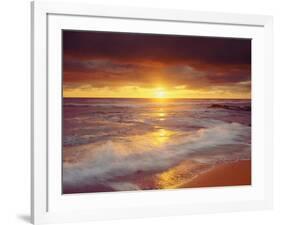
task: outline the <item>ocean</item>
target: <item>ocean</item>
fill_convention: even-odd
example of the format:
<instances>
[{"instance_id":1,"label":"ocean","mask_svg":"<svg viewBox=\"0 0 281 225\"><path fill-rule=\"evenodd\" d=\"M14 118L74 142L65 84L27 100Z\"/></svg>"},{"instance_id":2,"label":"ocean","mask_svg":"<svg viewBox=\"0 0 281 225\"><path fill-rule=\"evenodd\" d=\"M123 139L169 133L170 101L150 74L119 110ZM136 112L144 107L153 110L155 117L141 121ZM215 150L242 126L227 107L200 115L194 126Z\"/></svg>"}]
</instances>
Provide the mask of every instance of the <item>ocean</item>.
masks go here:
<instances>
[{"instance_id":1,"label":"ocean","mask_svg":"<svg viewBox=\"0 0 281 225\"><path fill-rule=\"evenodd\" d=\"M215 165L240 160L251 160L251 100L219 99L147 99L113 98L63 98L63 190L63 194L98 192L147 190L160 189L171 189L184 187L187 182Z\"/></svg>"}]
</instances>

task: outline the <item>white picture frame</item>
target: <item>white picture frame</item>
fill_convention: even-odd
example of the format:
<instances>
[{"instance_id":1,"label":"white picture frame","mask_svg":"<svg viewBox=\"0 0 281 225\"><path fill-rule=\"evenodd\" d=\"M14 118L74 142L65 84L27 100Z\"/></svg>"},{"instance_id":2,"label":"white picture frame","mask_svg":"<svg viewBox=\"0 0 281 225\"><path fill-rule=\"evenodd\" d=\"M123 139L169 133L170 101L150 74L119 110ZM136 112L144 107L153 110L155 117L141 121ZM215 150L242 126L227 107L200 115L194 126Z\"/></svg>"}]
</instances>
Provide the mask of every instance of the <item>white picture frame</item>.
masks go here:
<instances>
[{"instance_id":1,"label":"white picture frame","mask_svg":"<svg viewBox=\"0 0 281 225\"><path fill-rule=\"evenodd\" d=\"M98 5L71 3L37 1L32 3L32 138L32 191L31 206L32 222L36 224L126 218L174 215L182 215L192 213L220 212L244 210L267 209L272 208L273 203L273 75L272 16L267 16L201 12L193 12L181 10L172 10L124 7L111 7ZM61 166L60 131L59 125L61 120L59 107L61 99L61 43L61 29L86 29L115 30L169 33L177 34L181 32L186 33L182 26L189 26L191 34L198 35L238 37L253 38L253 68L252 73L253 87L252 98L254 111L253 118L253 143L253 163L252 168L253 184L249 187L231 187L151 191L89 194L81 194L66 196L60 195L61 179L60 170ZM159 30L154 30L161 23Z\"/></svg>"}]
</instances>

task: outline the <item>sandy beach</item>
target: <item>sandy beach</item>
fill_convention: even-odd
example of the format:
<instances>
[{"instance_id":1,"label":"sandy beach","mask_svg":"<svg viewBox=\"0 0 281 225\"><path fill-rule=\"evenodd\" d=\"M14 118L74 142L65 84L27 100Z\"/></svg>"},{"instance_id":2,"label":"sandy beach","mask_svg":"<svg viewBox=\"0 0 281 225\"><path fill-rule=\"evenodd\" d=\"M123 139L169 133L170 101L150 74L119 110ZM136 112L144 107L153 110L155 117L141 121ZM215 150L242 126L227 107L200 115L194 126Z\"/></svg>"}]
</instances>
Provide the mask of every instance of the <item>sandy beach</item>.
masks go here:
<instances>
[{"instance_id":1,"label":"sandy beach","mask_svg":"<svg viewBox=\"0 0 281 225\"><path fill-rule=\"evenodd\" d=\"M239 161L228 163L223 164L216 166L209 170L199 175L190 181L186 183L181 186L182 188L203 187L227 186L246 185L250 185L251 183L251 160L242 160L240 161Z\"/></svg>"}]
</instances>

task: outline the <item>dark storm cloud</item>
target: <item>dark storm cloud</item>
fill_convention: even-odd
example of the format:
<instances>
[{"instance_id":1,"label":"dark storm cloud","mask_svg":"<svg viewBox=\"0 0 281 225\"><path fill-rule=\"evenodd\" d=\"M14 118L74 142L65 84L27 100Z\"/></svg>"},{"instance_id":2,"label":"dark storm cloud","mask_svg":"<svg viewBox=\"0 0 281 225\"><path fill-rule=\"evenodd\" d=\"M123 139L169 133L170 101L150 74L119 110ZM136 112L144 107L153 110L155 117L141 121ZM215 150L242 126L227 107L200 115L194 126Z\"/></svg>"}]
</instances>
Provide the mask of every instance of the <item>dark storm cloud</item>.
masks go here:
<instances>
[{"instance_id":1,"label":"dark storm cloud","mask_svg":"<svg viewBox=\"0 0 281 225\"><path fill-rule=\"evenodd\" d=\"M64 82L69 83L69 82L76 83L76 87L85 84L97 87L104 86L113 86L124 85L124 83L127 85L148 85L154 81L152 76L149 75L149 73L158 70L152 66L146 65L141 65L134 63L123 63L100 59L96 60L66 59L64 62Z\"/></svg>"},{"instance_id":2,"label":"dark storm cloud","mask_svg":"<svg viewBox=\"0 0 281 225\"><path fill-rule=\"evenodd\" d=\"M95 86L136 85L149 86L156 82L162 82L169 86L184 85L200 88L210 85L217 86L236 84L243 82L250 81L251 67L251 41L247 39L219 38L166 35L138 34L103 32L86 32L64 31L63 36L64 68L64 80L65 84L77 84L77 86L85 84Z\"/></svg>"},{"instance_id":3,"label":"dark storm cloud","mask_svg":"<svg viewBox=\"0 0 281 225\"><path fill-rule=\"evenodd\" d=\"M238 65L232 66L227 65L225 66L213 67L209 65L207 69L203 68L198 70L190 66L185 66L179 65L181 66L176 66L168 67L167 74L175 78L175 80L188 86L193 87L203 87L208 85L212 85L219 86L248 81L250 80L250 75L251 71L249 66Z\"/></svg>"},{"instance_id":4,"label":"dark storm cloud","mask_svg":"<svg viewBox=\"0 0 281 225\"><path fill-rule=\"evenodd\" d=\"M217 38L185 36L141 34L102 32L86 32L64 31L63 37L64 49L64 53L67 55L89 59L98 58L105 58L109 57L116 60L143 60L147 61L150 60L170 63L173 62L198 61L207 63L230 64L250 64L251 60L251 45L249 39Z\"/></svg>"}]
</instances>

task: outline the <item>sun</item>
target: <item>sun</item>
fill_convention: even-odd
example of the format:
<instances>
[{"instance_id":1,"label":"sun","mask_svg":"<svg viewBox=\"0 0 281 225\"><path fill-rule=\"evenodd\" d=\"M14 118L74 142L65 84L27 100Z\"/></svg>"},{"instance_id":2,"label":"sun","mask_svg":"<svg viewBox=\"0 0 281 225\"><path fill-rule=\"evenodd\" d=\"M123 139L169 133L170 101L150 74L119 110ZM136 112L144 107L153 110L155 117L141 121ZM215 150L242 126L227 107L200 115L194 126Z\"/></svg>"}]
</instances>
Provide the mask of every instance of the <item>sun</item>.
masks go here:
<instances>
[{"instance_id":1,"label":"sun","mask_svg":"<svg viewBox=\"0 0 281 225\"><path fill-rule=\"evenodd\" d=\"M161 88L157 88L159 89L156 89L154 94L155 98L165 98L167 94L165 90Z\"/></svg>"}]
</instances>

